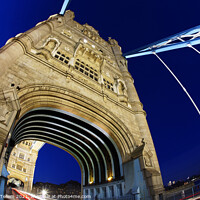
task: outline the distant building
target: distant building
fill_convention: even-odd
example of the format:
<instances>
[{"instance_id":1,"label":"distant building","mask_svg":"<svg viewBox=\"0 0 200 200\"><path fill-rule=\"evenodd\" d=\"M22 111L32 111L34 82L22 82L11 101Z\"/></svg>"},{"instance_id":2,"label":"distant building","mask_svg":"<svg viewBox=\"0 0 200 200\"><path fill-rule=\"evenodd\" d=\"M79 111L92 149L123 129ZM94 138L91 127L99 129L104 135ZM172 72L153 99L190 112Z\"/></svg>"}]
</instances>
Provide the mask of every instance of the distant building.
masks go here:
<instances>
[{"instance_id":1,"label":"distant building","mask_svg":"<svg viewBox=\"0 0 200 200\"><path fill-rule=\"evenodd\" d=\"M176 181L175 184L172 184L165 187L165 191L164 196L165 196L165 200L185 199L187 199L194 196L198 196L200 193L200 175L195 175L190 178L186 178L188 179L184 181Z\"/></svg>"},{"instance_id":2,"label":"distant building","mask_svg":"<svg viewBox=\"0 0 200 200\"><path fill-rule=\"evenodd\" d=\"M50 198L63 199L68 199L72 198L74 199L78 199L78 195L79 197L81 194L81 185L79 182L70 180L72 181L66 182L68 183L58 185L50 183L46 183L38 182L33 185L33 189L32 192L37 195L42 195L42 191L45 190L47 191L47 195L51 196L50 197Z\"/></svg>"},{"instance_id":3,"label":"distant building","mask_svg":"<svg viewBox=\"0 0 200 200\"><path fill-rule=\"evenodd\" d=\"M13 187L17 187L21 188L26 191L30 192L32 189L33 180L35 168L35 164L38 156L38 152L44 144L44 142L35 141L29 140L25 140L27 141L23 141L14 147L11 153L8 164L7 168L8 172L9 172L7 185Z\"/></svg>"}]
</instances>

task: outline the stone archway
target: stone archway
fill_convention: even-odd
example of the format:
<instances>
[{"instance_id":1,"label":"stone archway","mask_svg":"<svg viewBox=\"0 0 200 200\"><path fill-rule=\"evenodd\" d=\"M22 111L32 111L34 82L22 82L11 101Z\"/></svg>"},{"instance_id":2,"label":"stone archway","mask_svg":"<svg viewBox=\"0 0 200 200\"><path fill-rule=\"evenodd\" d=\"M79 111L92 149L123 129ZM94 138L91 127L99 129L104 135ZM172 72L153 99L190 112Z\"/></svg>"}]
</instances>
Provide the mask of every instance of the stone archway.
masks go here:
<instances>
[{"instance_id":1,"label":"stone archway","mask_svg":"<svg viewBox=\"0 0 200 200\"><path fill-rule=\"evenodd\" d=\"M77 120L77 124L85 134L87 140L83 141L84 135L67 135L67 129L61 131L64 135L60 138L64 148L68 148L79 161L85 171L85 193L94 195L98 193L105 194L104 198L117 196L118 192L122 195L129 194L148 199L157 199L162 192L163 187L161 174L154 146L146 119L146 115L143 109L127 67L127 63L116 40L112 39L108 41L103 40L95 29L87 24L81 25L75 21L73 12L67 11L64 16L54 15L46 21L39 24L34 28L11 39L0 51L0 76L1 80L0 103L0 141L2 164L9 139L11 147L23 139L34 138L45 140L44 134L52 132L55 136L56 128L48 126L44 131L44 126L35 120L43 115L43 123L47 124L48 120L57 120L57 127L64 123L69 128L69 121ZM37 136L28 134L34 129L27 124L34 124L39 127ZM116 76L124 86L119 91L115 85ZM68 130L76 134L77 125ZM75 147L75 143L82 144L86 148ZM66 146L66 138L71 138L70 145ZM90 176L98 185L90 184ZM110 175L114 177L111 182L106 182ZM106 144L100 147L101 141ZM99 147L95 149L94 142ZM94 147L92 152L88 147ZM102 147L102 153L97 149ZM63 122L64 118L69 119ZM101 160L104 164L99 164Z\"/></svg>"}]
</instances>

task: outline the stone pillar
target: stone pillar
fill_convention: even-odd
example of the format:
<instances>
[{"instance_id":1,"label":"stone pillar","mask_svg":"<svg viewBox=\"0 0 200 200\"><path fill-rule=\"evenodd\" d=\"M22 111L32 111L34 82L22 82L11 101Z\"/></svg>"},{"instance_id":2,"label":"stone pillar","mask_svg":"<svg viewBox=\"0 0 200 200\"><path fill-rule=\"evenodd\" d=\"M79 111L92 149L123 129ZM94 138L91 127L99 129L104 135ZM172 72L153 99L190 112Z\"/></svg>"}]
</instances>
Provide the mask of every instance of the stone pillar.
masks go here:
<instances>
[{"instance_id":1,"label":"stone pillar","mask_svg":"<svg viewBox=\"0 0 200 200\"><path fill-rule=\"evenodd\" d=\"M122 187L122 196L126 195L125 194L125 183L123 182L121 183Z\"/></svg>"},{"instance_id":2,"label":"stone pillar","mask_svg":"<svg viewBox=\"0 0 200 200\"><path fill-rule=\"evenodd\" d=\"M0 147L1 157L2 159L4 147L7 147L6 142L7 136L13 125L13 123L18 114L20 110L20 106L19 101L17 97L16 92L14 89L0 91Z\"/></svg>"},{"instance_id":3,"label":"stone pillar","mask_svg":"<svg viewBox=\"0 0 200 200\"><path fill-rule=\"evenodd\" d=\"M114 192L114 196L115 198L119 197L119 194L118 189L116 184L114 184L113 187Z\"/></svg>"},{"instance_id":4,"label":"stone pillar","mask_svg":"<svg viewBox=\"0 0 200 200\"><path fill-rule=\"evenodd\" d=\"M9 133L13 126L14 122L15 119L20 109L20 107L18 99L16 93L16 91L12 89L13 90L1 90L0 93L0 172L2 175L3 171L3 165L5 169L5 166L6 162L5 155L8 144L7 145L8 139L8 137ZM0 182L3 183L3 181L6 177L1 176L0 178ZM1 186L2 188L1 189L3 192L4 188L5 187Z\"/></svg>"},{"instance_id":5,"label":"stone pillar","mask_svg":"<svg viewBox=\"0 0 200 200\"><path fill-rule=\"evenodd\" d=\"M145 149L146 147L146 151L152 156L149 156L150 161L152 165L151 167L154 168L153 172L152 174L150 169L145 172L145 178L148 183L148 187L150 188L151 195L153 199L158 199L159 194L162 193L163 189L163 184L158 161L155 149L151 135L147 122L146 118L146 114L141 103L134 85L132 77L128 71L127 65L127 61L122 55L121 48L118 44L116 40L112 39L109 40L109 41L112 47L114 55L115 55L119 68L121 72L127 88L128 100L128 101L132 108L135 112L135 119L138 125L139 130L141 135L141 138L145 138L143 140L146 144ZM144 167L146 167L145 164Z\"/></svg>"},{"instance_id":6,"label":"stone pillar","mask_svg":"<svg viewBox=\"0 0 200 200\"><path fill-rule=\"evenodd\" d=\"M135 199L139 199L152 200L152 198L150 194L149 188L147 187L147 183L146 183L143 171L141 168L140 159L140 157L133 159L125 163L124 164L124 170L125 188L125 194L130 194L135 196Z\"/></svg>"},{"instance_id":7,"label":"stone pillar","mask_svg":"<svg viewBox=\"0 0 200 200\"><path fill-rule=\"evenodd\" d=\"M111 198L111 192L109 186L106 186L106 198Z\"/></svg>"}]
</instances>

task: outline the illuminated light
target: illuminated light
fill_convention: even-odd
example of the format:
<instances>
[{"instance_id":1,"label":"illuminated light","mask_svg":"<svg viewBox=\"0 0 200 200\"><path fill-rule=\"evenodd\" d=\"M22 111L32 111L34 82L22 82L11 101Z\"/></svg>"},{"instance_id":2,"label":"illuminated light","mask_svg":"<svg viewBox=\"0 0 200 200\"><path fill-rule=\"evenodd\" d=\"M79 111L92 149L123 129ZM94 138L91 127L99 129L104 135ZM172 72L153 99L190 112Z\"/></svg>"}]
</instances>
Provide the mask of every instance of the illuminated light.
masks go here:
<instances>
[{"instance_id":1,"label":"illuminated light","mask_svg":"<svg viewBox=\"0 0 200 200\"><path fill-rule=\"evenodd\" d=\"M42 190L42 196L44 197L47 193L47 191L46 190Z\"/></svg>"},{"instance_id":2,"label":"illuminated light","mask_svg":"<svg viewBox=\"0 0 200 200\"><path fill-rule=\"evenodd\" d=\"M108 177L108 181L111 181L113 177Z\"/></svg>"},{"instance_id":3,"label":"illuminated light","mask_svg":"<svg viewBox=\"0 0 200 200\"><path fill-rule=\"evenodd\" d=\"M95 45L92 45L93 48L95 48Z\"/></svg>"},{"instance_id":4,"label":"illuminated light","mask_svg":"<svg viewBox=\"0 0 200 200\"><path fill-rule=\"evenodd\" d=\"M83 40L85 44L86 43L89 42L85 39Z\"/></svg>"},{"instance_id":5,"label":"illuminated light","mask_svg":"<svg viewBox=\"0 0 200 200\"><path fill-rule=\"evenodd\" d=\"M88 182L91 184L94 182L92 181Z\"/></svg>"}]
</instances>

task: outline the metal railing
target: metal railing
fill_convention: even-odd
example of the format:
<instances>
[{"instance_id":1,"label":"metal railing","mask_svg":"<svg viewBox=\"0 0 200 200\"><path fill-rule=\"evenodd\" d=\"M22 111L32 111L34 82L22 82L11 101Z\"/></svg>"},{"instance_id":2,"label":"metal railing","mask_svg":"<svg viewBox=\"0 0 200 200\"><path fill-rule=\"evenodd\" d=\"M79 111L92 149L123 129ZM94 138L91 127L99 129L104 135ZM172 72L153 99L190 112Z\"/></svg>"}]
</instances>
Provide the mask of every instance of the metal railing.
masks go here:
<instances>
[{"instance_id":1,"label":"metal railing","mask_svg":"<svg viewBox=\"0 0 200 200\"><path fill-rule=\"evenodd\" d=\"M186 188L173 193L174 194L165 194L165 200L184 200L200 196L200 184L196 185L195 185L189 188Z\"/></svg>"},{"instance_id":2,"label":"metal railing","mask_svg":"<svg viewBox=\"0 0 200 200\"><path fill-rule=\"evenodd\" d=\"M122 197L117 197L119 198L112 197L114 198L109 198L97 199L100 200L136 200L135 196L124 196Z\"/></svg>"}]
</instances>

